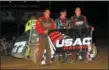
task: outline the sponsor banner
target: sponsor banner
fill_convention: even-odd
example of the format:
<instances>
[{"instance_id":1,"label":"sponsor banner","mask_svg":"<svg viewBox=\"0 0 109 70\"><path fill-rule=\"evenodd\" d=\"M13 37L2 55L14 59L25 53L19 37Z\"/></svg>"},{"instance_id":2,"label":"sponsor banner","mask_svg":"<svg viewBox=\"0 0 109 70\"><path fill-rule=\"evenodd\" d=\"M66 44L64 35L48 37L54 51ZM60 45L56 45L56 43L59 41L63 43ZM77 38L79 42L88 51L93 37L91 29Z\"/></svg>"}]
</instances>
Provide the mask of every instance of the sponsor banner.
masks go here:
<instances>
[{"instance_id":1,"label":"sponsor banner","mask_svg":"<svg viewBox=\"0 0 109 70\"><path fill-rule=\"evenodd\" d=\"M81 40L81 38L76 38L75 40L71 38L67 39L62 39L61 44L59 39L58 41L57 39L56 44L57 49L59 47L61 47L66 46L64 47L69 46L75 46L80 45L78 46L85 45L90 45L91 43L91 37L86 37Z\"/></svg>"},{"instance_id":2,"label":"sponsor banner","mask_svg":"<svg viewBox=\"0 0 109 70\"><path fill-rule=\"evenodd\" d=\"M63 50L70 50L83 49L88 49L88 46L92 43L92 39L91 32L85 33L84 32L84 37L81 37L77 35L77 33L72 30L68 30L68 32L65 31L67 30L62 30L64 31L60 30L58 31L51 31L51 33L49 33L49 36L52 42L55 47L55 49L59 51L60 49L60 51ZM67 33L69 34L66 34Z\"/></svg>"}]
</instances>

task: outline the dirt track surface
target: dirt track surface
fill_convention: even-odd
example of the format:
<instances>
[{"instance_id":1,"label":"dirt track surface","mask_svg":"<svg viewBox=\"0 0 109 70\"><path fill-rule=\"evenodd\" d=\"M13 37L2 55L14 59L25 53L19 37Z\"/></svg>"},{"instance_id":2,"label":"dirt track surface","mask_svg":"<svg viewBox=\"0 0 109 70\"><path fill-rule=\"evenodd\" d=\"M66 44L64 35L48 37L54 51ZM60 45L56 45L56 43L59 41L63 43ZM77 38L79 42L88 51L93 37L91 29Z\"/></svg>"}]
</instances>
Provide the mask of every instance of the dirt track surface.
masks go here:
<instances>
[{"instance_id":1,"label":"dirt track surface","mask_svg":"<svg viewBox=\"0 0 109 70\"><path fill-rule=\"evenodd\" d=\"M71 64L72 63L66 64L62 64L58 65L54 64L50 66L42 66L38 67L30 60L21 59L15 58L11 56L1 56L1 69L108 69L108 49L106 48L98 48L99 52L96 59L92 61L91 61L88 63L86 63L82 61L78 61L78 60L75 62Z\"/></svg>"}]
</instances>

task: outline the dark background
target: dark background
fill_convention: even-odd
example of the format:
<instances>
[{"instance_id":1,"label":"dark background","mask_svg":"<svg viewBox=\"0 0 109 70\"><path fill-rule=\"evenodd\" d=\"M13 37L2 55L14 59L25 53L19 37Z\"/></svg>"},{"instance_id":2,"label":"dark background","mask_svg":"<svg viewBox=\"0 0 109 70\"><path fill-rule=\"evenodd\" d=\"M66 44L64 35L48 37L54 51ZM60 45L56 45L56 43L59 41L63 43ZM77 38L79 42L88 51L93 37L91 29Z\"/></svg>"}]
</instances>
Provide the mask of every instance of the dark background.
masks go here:
<instances>
[{"instance_id":1,"label":"dark background","mask_svg":"<svg viewBox=\"0 0 109 70\"><path fill-rule=\"evenodd\" d=\"M89 2L82 2L78 1L80 2L68 1L68 2L63 1L59 2L61 1L55 2L57 1L53 2L22 2L24 1L20 2L14 2L10 1L12 2L0 2L1 6L1 11L6 10L14 10L18 11L22 9L23 9L25 13L26 11L30 10L33 11L42 10L46 8L50 8L52 12L52 13L51 17L53 18L57 18L59 15L59 11L63 8L67 9L68 16L66 17L70 18L73 14L74 16L74 10L76 7L80 7L82 10L82 14L86 16L89 23L91 25L95 27L94 36L94 40L98 38L106 38L107 40L108 34L108 2L105 2L101 1L103 2L97 1L99 2L94 1L93 3L93 1ZM19 35L23 33L24 31L24 27L26 22L23 22L23 24L19 23L19 30L17 29L18 27L16 23L18 23L16 22L21 20L16 20L15 22L9 21L1 22L1 29L0 33L1 31L1 36L8 36ZM27 6L30 5L31 5L31 7L25 7L27 8L23 7L22 8L18 6L23 5ZM38 7L34 7L34 6L32 8L32 4L33 5L38 5ZM14 7L11 5L16 5L19 7ZM7 5L8 7L5 6ZM6 7L3 7L4 6Z\"/></svg>"}]
</instances>

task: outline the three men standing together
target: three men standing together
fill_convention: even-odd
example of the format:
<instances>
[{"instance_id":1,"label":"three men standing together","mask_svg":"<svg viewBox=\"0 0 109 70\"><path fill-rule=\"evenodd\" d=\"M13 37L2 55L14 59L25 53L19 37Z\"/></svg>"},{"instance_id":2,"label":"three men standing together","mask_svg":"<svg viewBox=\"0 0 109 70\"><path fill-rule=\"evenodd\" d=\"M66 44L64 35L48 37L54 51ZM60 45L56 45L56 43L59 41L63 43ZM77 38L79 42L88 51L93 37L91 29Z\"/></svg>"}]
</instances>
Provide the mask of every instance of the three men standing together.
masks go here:
<instances>
[{"instance_id":1,"label":"three men standing together","mask_svg":"<svg viewBox=\"0 0 109 70\"><path fill-rule=\"evenodd\" d=\"M46 64L49 65L51 64L51 53L49 44L48 40L48 36L47 38L49 30L56 29L64 29L73 28L77 28L78 30L77 31L79 35L81 35L81 31L82 27L89 28L90 27L87 23L86 17L82 15L81 16L81 11L79 7L75 9L75 14L76 15L72 16L70 20L66 17L67 15L67 14L66 10L61 10L60 13L60 17L55 20L55 21L51 18L50 17L50 13L51 13L49 9L44 10L43 16L38 19L36 23L36 30L39 34L40 37L42 41L41 40L40 52L38 53L40 53L37 64L40 65L42 58L42 54L43 56L44 49L46 49L46 54L47 52L46 59ZM91 29L94 30L94 28ZM65 60L64 58L63 60ZM64 56L64 53L63 54Z\"/></svg>"}]
</instances>

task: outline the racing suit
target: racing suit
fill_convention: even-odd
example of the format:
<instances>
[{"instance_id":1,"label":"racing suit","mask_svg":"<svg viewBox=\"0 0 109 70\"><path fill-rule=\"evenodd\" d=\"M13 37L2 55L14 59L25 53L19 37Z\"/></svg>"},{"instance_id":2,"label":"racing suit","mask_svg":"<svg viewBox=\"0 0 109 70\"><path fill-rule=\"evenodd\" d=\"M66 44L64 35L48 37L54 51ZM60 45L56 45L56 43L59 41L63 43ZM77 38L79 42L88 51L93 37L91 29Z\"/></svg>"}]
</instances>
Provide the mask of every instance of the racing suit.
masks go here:
<instances>
[{"instance_id":1,"label":"racing suit","mask_svg":"<svg viewBox=\"0 0 109 70\"><path fill-rule=\"evenodd\" d=\"M57 18L55 21L56 25L56 28L59 29L68 29L70 22L67 18L63 19L61 18ZM64 52L66 51L62 50L62 62L65 63L67 59L67 55L65 54L68 54ZM56 56L56 62L58 62L60 53L57 53Z\"/></svg>"},{"instance_id":2,"label":"racing suit","mask_svg":"<svg viewBox=\"0 0 109 70\"><path fill-rule=\"evenodd\" d=\"M71 21L70 25L73 30L74 28L74 30L76 33L77 34L73 36L78 37L80 37L82 39L84 36L83 32L84 33L89 33L91 29L90 26L87 21L85 16L82 15L78 17L76 16L71 17L71 19L70 23ZM80 55L82 55L82 59L83 57L85 58L83 59L88 59L86 58L85 57L87 56L85 55L86 56L84 57L84 53L82 51L81 53L79 49ZM74 54L73 52L72 57ZM78 52L77 50L76 52ZM75 52L75 54L76 54L76 53Z\"/></svg>"},{"instance_id":3,"label":"racing suit","mask_svg":"<svg viewBox=\"0 0 109 70\"><path fill-rule=\"evenodd\" d=\"M87 21L85 16L82 15L78 17L76 16L71 17L71 21L70 25L72 29L76 29L74 30L79 34L76 34L80 37L84 36L82 34L85 29L85 32L88 32L88 28L90 28L90 27Z\"/></svg>"},{"instance_id":4,"label":"racing suit","mask_svg":"<svg viewBox=\"0 0 109 70\"><path fill-rule=\"evenodd\" d=\"M63 29L68 28L70 22L67 18L65 19L58 18L55 20L56 24L56 28L59 29Z\"/></svg>"},{"instance_id":5,"label":"racing suit","mask_svg":"<svg viewBox=\"0 0 109 70\"><path fill-rule=\"evenodd\" d=\"M44 34L46 33L43 31L48 30L55 29L55 25L53 19L50 18L40 17L36 23L36 31L38 32L41 39L41 43L39 44L42 45L38 48L40 48L38 59L37 62L38 60L37 64L40 65L42 58L43 52L44 54L44 49L46 49L46 55L47 53L46 58L46 64L50 64L51 54L50 45L49 47L48 36L47 38L48 34Z\"/></svg>"}]
</instances>

